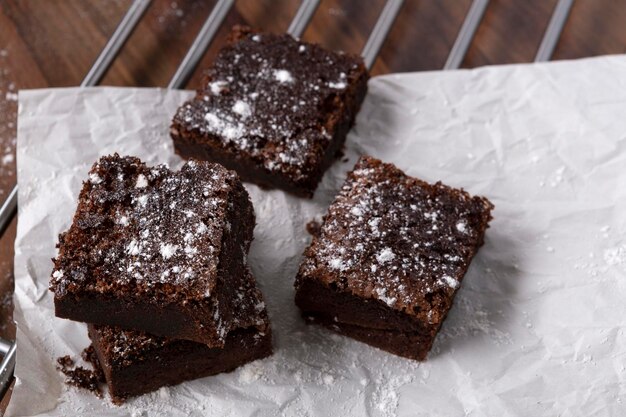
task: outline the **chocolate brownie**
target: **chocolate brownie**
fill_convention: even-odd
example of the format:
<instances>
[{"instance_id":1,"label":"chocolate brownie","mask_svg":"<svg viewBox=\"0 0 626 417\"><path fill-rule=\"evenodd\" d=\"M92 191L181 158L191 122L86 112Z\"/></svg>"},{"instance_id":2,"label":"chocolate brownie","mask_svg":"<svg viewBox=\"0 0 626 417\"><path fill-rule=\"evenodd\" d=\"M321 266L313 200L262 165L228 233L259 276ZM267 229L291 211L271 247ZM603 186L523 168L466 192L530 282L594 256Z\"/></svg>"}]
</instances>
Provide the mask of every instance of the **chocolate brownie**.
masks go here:
<instances>
[{"instance_id":1,"label":"chocolate brownie","mask_svg":"<svg viewBox=\"0 0 626 417\"><path fill-rule=\"evenodd\" d=\"M181 106L174 117L171 132L176 152L185 158L192 157L217 162L237 171L244 181L249 181L265 187L282 189L300 196L312 196L323 174L340 152L367 90L368 73L360 56L328 51L317 45L299 41L286 34L279 35L255 32L248 28L236 26L227 43L206 73L203 84L194 98Z\"/></svg>"},{"instance_id":2,"label":"chocolate brownie","mask_svg":"<svg viewBox=\"0 0 626 417\"><path fill-rule=\"evenodd\" d=\"M235 173L213 163L189 161L176 173L164 166L148 167L137 158L116 155L104 157L94 164L79 196L78 206L70 229L61 235L49 288L54 292L56 316L84 322L141 330L159 336L196 341L215 347L222 347L229 330L253 323L235 323L232 302L244 276L245 258L251 242L255 219L249 196Z\"/></svg>"},{"instance_id":3,"label":"chocolate brownie","mask_svg":"<svg viewBox=\"0 0 626 417\"><path fill-rule=\"evenodd\" d=\"M142 332L121 329L117 327L92 325L88 326L89 335L104 373L112 400L118 404L127 398L152 391L166 385L174 385L184 381L230 371L248 362L268 356L272 353L271 332L265 307L260 292L255 288L253 278L248 274L247 286L238 288L236 295L236 316L240 323L254 323L246 327L236 328L228 333L223 348L210 347L196 342L158 337Z\"/></svg>"},{"instance_id":4,"label":"chocolate brownie","mask_svg":"<svg viewBox=\"0 0 626 417\"><path fill-rule=\"evenodd\" d=\"M325 217L319 233L306 250L296 280L296 303L307 320L319 323L356 339L404 357L421 360L425 358L442 323L451 307L455 295L474 255L482 244L493 206L485 197L472 197L463 190L451 188L440 183L430 184L408 176L394 166L369 157L362 157L351 172Z\"/></svg>"}]
</instances>

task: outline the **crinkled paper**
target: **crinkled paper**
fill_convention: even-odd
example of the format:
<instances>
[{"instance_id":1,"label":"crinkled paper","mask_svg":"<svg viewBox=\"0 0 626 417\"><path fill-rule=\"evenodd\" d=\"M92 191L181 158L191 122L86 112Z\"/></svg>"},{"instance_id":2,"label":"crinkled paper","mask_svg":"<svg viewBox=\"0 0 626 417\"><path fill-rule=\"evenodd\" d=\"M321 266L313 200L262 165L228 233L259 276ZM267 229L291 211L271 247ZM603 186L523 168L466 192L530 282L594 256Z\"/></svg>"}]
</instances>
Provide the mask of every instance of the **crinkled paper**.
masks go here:
<instances>
[{"instance_id":1,"label":"crinkled paper","mask_svg":"<svg viewBox=\"0 0 626 417\"><path fill-rule=\"evenodd\" d=\"M89 344L84 324L55 318L48 283L58 234L70 225L79 190L89 168L99 156L115 152L138 156L150 164L166 163L175 168L181 165L168 136L170 117L191 92L128 88L50 89L19 92L18 145L19 216L15 263L15 318L18 325L17 380L8 415L207 416L626 416L626 153L626 57L616 56L546 64L491 67L469 70L389 75L372 79L366 100L346 144L346 161L337 161L327 172L313 200L299 199L279 191L265 191L247 184L258 218L249 261L267 301L275 338L275 355L226 374L193 381L140 397L120 407L64 384L54 359L67 353L75 357ZM396 164L410 174L432 182L439 180L489 198L497 206L485 244L474 261L427 362L410 362L302 322L294 303L293 280L304 248L309 240L304 224L323 214L359 154L366 153Z\"/></svg>"}]
</instances>

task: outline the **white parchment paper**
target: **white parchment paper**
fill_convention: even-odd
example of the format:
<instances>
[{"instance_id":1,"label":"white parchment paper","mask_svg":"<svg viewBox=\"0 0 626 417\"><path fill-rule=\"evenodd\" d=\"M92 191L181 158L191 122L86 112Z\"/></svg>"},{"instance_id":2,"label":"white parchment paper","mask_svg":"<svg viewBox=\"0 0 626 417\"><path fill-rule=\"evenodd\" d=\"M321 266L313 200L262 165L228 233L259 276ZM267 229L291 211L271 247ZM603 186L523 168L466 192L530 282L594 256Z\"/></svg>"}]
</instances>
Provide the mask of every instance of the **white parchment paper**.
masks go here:
<instances>
[{"instance_id":1,"label":"white parchment paper","mask_svg":"<svg viewBox=\"0 0 626 417\"><path fill-rule=\"evenodd\" d=\"M15 264L15 316L18 326L17 380L8 415L211 416L626 416L626 237L626 58L618 56L557 63L482 68L477 70L396 75L375 78L347 144L348 162L337 162L326 175L312 202L248 185L259 220L249 260L268 303L275 337L275 355L231 373L193 381L140 397L119 408L65 384L55 368L55 357L70 354L76 357L88 343L85 325L55 318L48 283L58 233L69 227L81 184L91 164L101 155L116 152L138 156L150 164L180 165L168 137L168 124L176 108L191 92L112 88L35 90L20 92L18 143L19 217ZM364 152L397 164L410 174L431 181L440 180L490 198L496 205L495 218L427 362L418 365L316 327L304 325L293 303L293 281L302 252L309 239L303 227L311 218L322 215L358 155Z\"/></svg>"}]
</instances>

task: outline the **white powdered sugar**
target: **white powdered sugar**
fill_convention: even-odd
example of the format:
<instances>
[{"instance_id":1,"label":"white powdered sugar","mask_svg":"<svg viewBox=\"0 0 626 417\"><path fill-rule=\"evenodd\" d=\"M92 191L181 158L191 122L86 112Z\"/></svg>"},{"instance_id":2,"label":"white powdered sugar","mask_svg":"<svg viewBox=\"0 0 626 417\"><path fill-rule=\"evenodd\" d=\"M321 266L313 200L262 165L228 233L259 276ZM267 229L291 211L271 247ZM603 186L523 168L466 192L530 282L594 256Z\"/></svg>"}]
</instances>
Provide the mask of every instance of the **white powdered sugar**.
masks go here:
<instances>
[{"instance_id":1,"label":"white powdered sugar","mask_svg":"<svg viewBox=\"0 0 626 417\"><path fill-rule=\"evenodd\" d=\"M280 70L274 70L273 75L274 73L274 78L281 83L289 83L293 82L293 78L291 73L289 71L282 69L278 69Z\"/></svg>"},{"instance_id":2,"label":"white powdered sugar","mask_svg":"<svg viewBox=\"0 0 626 417\"><path fill-rule=\"evenodd\" d=\"M102 181L102 179L98 174L94 173L90 173L89 176L89 181L93 184L100 184Z\"/></svg>"},{"instance_id":3,"label":"white powdered sugar","mask_svg":"<svg viewBox=\"0 0 626 417\"><path fill-rule=\"evenodd\" d=\"M233 112L238 114L244 119L250 116L252 113L250 105L246 102L241 100L237 100L233 106L232 111L233 109Z\"/></svg>"},{"instance_id":4,"label":"white powdered sugar","mask_svg":"<svg viewBox=\"0 0 626 417\"><path fill-rule=\"evenodd\" d=\"M386 294L386 289L384 288L376 288L375 291L378 296L378 299L390 306L393 306L397 299L396 297L388 297Z\"/></svg>"},{"instance_id":5,"label":"white powdered sugar","mask_svg":"<svg viewBox=\"0 0 626 417\"><path fill-rule=\"evenodd\" d=\"M189 246L185 246L184 249L184 253L189 257L191 257L195 255L198 251L197 247Z\"/></svg>"},{"instance_id":6,"label":"white powdered sugar","mask_svg":"<svg viewBox=\"0 0 626 417\"><path fill-rule=\"evenodd\" d=\"M141 244L136 240L131 240L131 241L128 245L126 251L128 255L135 256L139 255L141 252Z\"/></svg>"},{"instance_id":7,"label":"white powdered sugar","mask_svg":"<svg viewBox=\"0 0 626 417\"><path fill-rule=\"evenodd\" d=\"M136 181L135 188L143 188L147 187L148 183L147 179L146 179L145 175L141 174L139 174Z\"/></svg>"},{"instance_id":8,"label":"white powdered sugar","mask_svg":"<svg viewBox=\"0 0 626 417\"><path fill-rule=\"evenodd\" d=\"M343 271L347 269L348 268L346 264L339 258L334 258L329 260L329 267L336 270Z\"/></svg>"},{"instance_id":9,"label":"white powdered sugar","mask_svg":"<svg viewBox=\"0 0 626 417\"><path fill-rule=\"evenodd\" d=\"M209 89L213 95L220 95L223 90L228 86L228 82L224 81L215 81L210 83L209 84Z\"/></svg>"},{"instance_id":10,"label":"white powdered sugar","mask_svg":"<svg viewBox=\"0 0 626 417\"><path fill-rule=\"evenodd\" d=\"M175 255L178 249L178 245L170 244L164 244L162 243L159 250L161 255L164 259L168 259Z\"/></svg>"},{"instance_id":11,"label":"white powdered sugar","mask_svg":"<svg viewBox=\"0 0 626 417\"><path fill-rule=\"evenodd\" d=\"M238 379L240 383L245 384L250 384L258 380L262 377L264 369L262 363L258 361L256 361L243 366L240 370Z\"/></svg>"},{"instance_id":12,"label":"white powdered sugar","mask_svg":"<svg viewBox=\"0 0 626 417\"><path fill-rule=\"evenodd\" d=\"M610 266L622 265L626 265L626 245L618 245L620 246L613 247L605 250L603 256L605 263Z\"/></svg>"},{"instance_id":13,"label":"white powdered sugar","mask_svg":"<svg viewBox=\"0 0 626 417\"><path fill-rule=\"evenodd\" d=\"M362 216L363 213L361 209L357 206L355 206L349 211L355 216Z\"/></svg>"},{"instance_id":14,"label":"white powdered sugar","mask_svg":"<svg viewBox=\"0 0 626 417\"><path fill-rule=\"evenodd\" d=\"M459 281L452 277L448 275L443 275L440 279L441 282L449 287L454 289L458 288L460 284Z\"/></svg>"},{"instance_id":15,"label":"white powdered sugar","mask_svg":"<svg viewBox=\"0 0 626 417\"><path fill-rule=\"evenodd\" d=\"M328 85L330 88L337 89L344 89L348 86L347 85L345 82L341 81L339 82L329 82Z\"/></svg>"},{"instance_id":16,"label":"white powdered sugar","mask_svg":"<svg viewBox=\"0 0 626 417\"><path fill-rule=\"evenodd\" d=\"M146 194L139 196L137 199L139 206L144 207L146 206L149 198L147 194Z\"/></svg>"},{"instance_id":17,"label":"white powdered sugar","mask_svg":"<svg viewBox=\"0 0 626 417\"><path fill-rule=\"evenodd\" d=\"M382 264L390 261L394 259L396 256L392 250L391 248L387 247L382 250L376 255L376 260L380 263Z\"/></svg>"},{"instance_id":18,"label":"white powdered sugar","mask_svg":"<svg viewBox=\"0 0 626 417\"><path fill-rule=\"evenodd\" d=\"M212 132L221 135L228 140L232 140L240 138L244 133L244 128L242 124L230 122L228 119L219 117L219 116L213 113L207 113L204 117L208 124L207 125L208 129Z\"/></svg>"}]
</instances>

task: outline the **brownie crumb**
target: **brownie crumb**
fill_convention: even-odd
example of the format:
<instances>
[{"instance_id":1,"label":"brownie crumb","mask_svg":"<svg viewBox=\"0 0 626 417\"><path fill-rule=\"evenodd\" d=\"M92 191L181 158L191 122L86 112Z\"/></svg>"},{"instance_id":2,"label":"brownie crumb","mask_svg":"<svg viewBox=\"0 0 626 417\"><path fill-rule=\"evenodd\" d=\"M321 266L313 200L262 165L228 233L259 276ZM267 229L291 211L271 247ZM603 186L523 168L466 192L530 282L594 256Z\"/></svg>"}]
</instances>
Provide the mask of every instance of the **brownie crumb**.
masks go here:
<instances>
[{"instance_id":1,"label":"brownie crumb","mask_svg":"<svg viewBox=\"0 0 626 417\"><path fill-rule=\"evenodd\" d=\"M104 397L100 388L100 383L103 379L103 375L102 371L99 367L94 370L90 370L82 367L74 367L75 363L68 355L57 358L57 369L66 376L65 383L76 387L88 390L100 398Z\"/></svg>"},{"instance_id":2,"label":"brownie crumb","mask_svg":"<svg viewBox=\"0 0 626 417\"><path fill-rule=\"evenodd\" d=\"M95 350L92 344L86 347L81 354L81 358L92 365L93 371L99 382L104 383L105 381L105 377L103 372Z\"/></svg>"},{"instance_id":3,"label":"brownie crumb","mask_svg":"<svg viewBox=\"0 0 626 417\"><path fill-rule=\"evenodd\" d=\"M67 368L71 367L74 365L74 361L70 358L71 357L67 355L62 357L57 358L57 362L60 367L64 369Z\"/></svg>"},{"instance_id":4,"label":"brownie crumb","mask_svg":"<svg viewBox=\"0 0 626 417\"><path fill-rule=\"evenodd\" d=\"M314 237L318 237L321 231L321 225L318 221L314 220L312 220L306 224L306 229L309 234Z\"/></svg>"}]
</instances>

